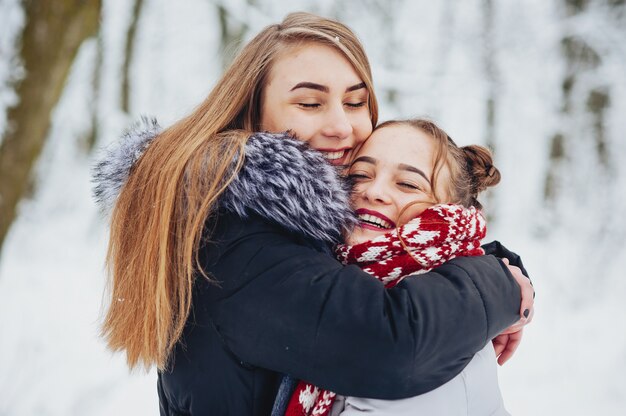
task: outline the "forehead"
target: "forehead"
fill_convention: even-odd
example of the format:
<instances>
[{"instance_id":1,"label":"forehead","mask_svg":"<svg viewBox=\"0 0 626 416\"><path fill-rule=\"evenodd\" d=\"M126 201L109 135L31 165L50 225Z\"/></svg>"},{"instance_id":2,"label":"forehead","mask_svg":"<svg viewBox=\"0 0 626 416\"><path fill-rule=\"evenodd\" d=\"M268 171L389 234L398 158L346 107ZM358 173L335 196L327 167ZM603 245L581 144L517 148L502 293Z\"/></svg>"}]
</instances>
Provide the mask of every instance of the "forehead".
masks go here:
<instances>
[{"instance_id":1,"label":"forehead","mask_svg":"<svg viewBox=\"0 0 626 416\"><path fill-rule=\"evenodd\" d=\"M338 50L330 46L319 43L307 42L302 44L287 46L274 61L269 73L268 84L285 84L285 87L304 81L313 82L332 87L345 88L362 82L361 78L348 59Z\"/></svg>"},{"instance_id":2,"label":"forehead","mask_svg":"<svg viewBox=\"0 0 626 416\"><path fill-rule=\"evenodd\" d=\"M421 167L422 168L431 167L433 160L435 149L435 140L423 131L414 127L402 124L398 124L377 129L366 141L356 156L371 156L382 162L393 164L398 164L402 163Z\"/></svg>"}]
</instances>

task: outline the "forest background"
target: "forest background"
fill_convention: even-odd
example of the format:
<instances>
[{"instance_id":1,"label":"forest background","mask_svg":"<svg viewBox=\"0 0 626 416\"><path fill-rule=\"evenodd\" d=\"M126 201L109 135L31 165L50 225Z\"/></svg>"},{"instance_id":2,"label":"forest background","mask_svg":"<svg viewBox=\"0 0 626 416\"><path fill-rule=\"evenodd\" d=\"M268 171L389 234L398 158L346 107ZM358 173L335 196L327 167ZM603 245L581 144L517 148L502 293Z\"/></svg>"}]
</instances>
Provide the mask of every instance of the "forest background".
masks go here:
<instances>
[{"instance_id":1,"label":"forest background","mask_svg":"<svg viewBox=\"0 0 626 416\"><path fill-rule=\"evenodd\" d=\"M364 44L371 61L383 119L426 115L440 123L459 144L480 143L491 146L504 180L485 200L490 222L489 239L498 239L522 255L537 289L536 314L515 357L498 372L506 405L514 415L617 415L626 412L626 331L624 306L626 243L626 9L625 0L443 0L435 2L423 0L275 0L140 0L30 1L0 0L0 415L129 415L158 413L154 371L128 373L123 356L110 353L98 337L105 280L103 265L107 239L106 224L91 198L90 167L102 149L142 115L155 116L165 127L192 110L206 95L239 46L266 25L280 20L290 11L305 10L340 19L354 29Z\"/></svg>"}]
</instances>

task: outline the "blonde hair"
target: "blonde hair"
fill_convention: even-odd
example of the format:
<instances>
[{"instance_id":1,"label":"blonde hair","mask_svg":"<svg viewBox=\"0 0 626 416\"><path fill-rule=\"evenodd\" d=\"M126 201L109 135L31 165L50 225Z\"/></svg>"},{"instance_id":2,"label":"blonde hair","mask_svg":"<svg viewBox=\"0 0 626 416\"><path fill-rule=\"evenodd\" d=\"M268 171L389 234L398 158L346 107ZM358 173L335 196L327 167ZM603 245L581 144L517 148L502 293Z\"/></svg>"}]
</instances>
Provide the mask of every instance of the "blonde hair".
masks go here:
<instances>
[{"instance_id":1,"label":"blonde hair","mask_svg":"<svg viewBox=\"0 0 626 416\"><path fill-rule=\"evenodd\" d=\"M435 140L436 146L434 165L430 180L432 185L434 202L459 204L468 207L473 206L482 210L482 205L478 200L478 194L490 187L498 184L501 178L499 170L493 164L493 158L490 150L482 146L473 145L458 147L446 132L430 120L419 119L395 120L386 121L377 126L376 130L390 126L403 125L422 131ZM448 168L449 176L445 187L446 191L447 201L443 201L443 197L435 192L437 182L444 167Z\"/></svg>"},{"instance_id":2,"label":"blonde hair","mask_svg":"<svg viewBox=\"0 0 626 416\"><path fill-rule=\"evenodd\" d=\"M102 334L111 349L126 351L128 366L132 368L141 363L147 368L155 365L160 369L167 368L170 354L181 336L190 311L194 278L199 272L209 279L198 263L198 249L208 236L203 235L205 223L214 212L218 198L236 175L243 161L245 144L250 132L259 128L261 117L261 102L263 89L274 62L288 46L299 46L311 42L330 46L341 52L352 65L368 89L372 126L376 125L378 112L369 63L362 46L352 31L343 24L308 13L288 14L282 23L268 26L245 46L201 105L192 113L158 135L135 166L117 201L112 214L107 261L111 299L102 328ZM234 160L236 168L231 168Z\"/></svg>"}]
</instances>

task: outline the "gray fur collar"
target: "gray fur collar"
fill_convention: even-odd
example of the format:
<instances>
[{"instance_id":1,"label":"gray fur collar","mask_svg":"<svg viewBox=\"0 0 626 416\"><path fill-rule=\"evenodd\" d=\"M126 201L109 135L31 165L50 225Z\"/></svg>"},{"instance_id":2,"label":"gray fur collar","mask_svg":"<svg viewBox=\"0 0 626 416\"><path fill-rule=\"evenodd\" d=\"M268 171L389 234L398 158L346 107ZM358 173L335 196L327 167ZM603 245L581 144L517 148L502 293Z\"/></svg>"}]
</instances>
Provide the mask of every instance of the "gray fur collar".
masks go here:
<instances>
[{"instance_id":1,"label":"gray fur collar","mask_svg":"<svg viewBox=\"0 0 626 416\"><path fill-rule=\"evenodd\" d=\"M304 143L293 138L287 134L255 133L249 139L245 148L245 162L237 177L220 198L220 208L245 218L252 214L259 215L267 220L306 237L328 242L338 242L342 232L355 224L354 215L349 205L349 190L347 184L340 179L335 168L329 164L320 153L311 149ZM133 166L161 130L156 120L144 118L140 123L126 132L119 142L108 148L103 156L93 169L94 195L103 212L110 213L122 187L126 182Z\"/></svg>"}]
</instances>

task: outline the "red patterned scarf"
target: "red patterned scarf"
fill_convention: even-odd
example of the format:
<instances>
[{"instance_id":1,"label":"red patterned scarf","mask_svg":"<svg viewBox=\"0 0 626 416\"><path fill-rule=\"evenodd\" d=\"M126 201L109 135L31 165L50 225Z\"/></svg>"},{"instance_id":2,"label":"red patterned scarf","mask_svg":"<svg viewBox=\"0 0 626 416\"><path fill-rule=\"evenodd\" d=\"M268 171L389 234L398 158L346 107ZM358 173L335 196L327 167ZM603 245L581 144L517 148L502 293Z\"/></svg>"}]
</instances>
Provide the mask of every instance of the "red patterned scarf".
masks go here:
<instances>
[{"instance_id":1,"label":"red patterned scarf","mask_svg":"<svg viewBox=\"0 0 626 416\"><path fill-rule=\"evenodd\" d=\"M394 287L406 276L424 273L456 257L484 255L480 242L486 233L485 219L481 213L473 207L468 208L458 205L446 205L442 204L427 208L419 216L396 229L374 239L352 246L344 244L337 246L335 251L338 258L343 264L357 264L365 271L383 282L386 288ZM285 416L325 416L329 414L336 394L300 380L291 398Z\"/></svg>"}]
</instances>

